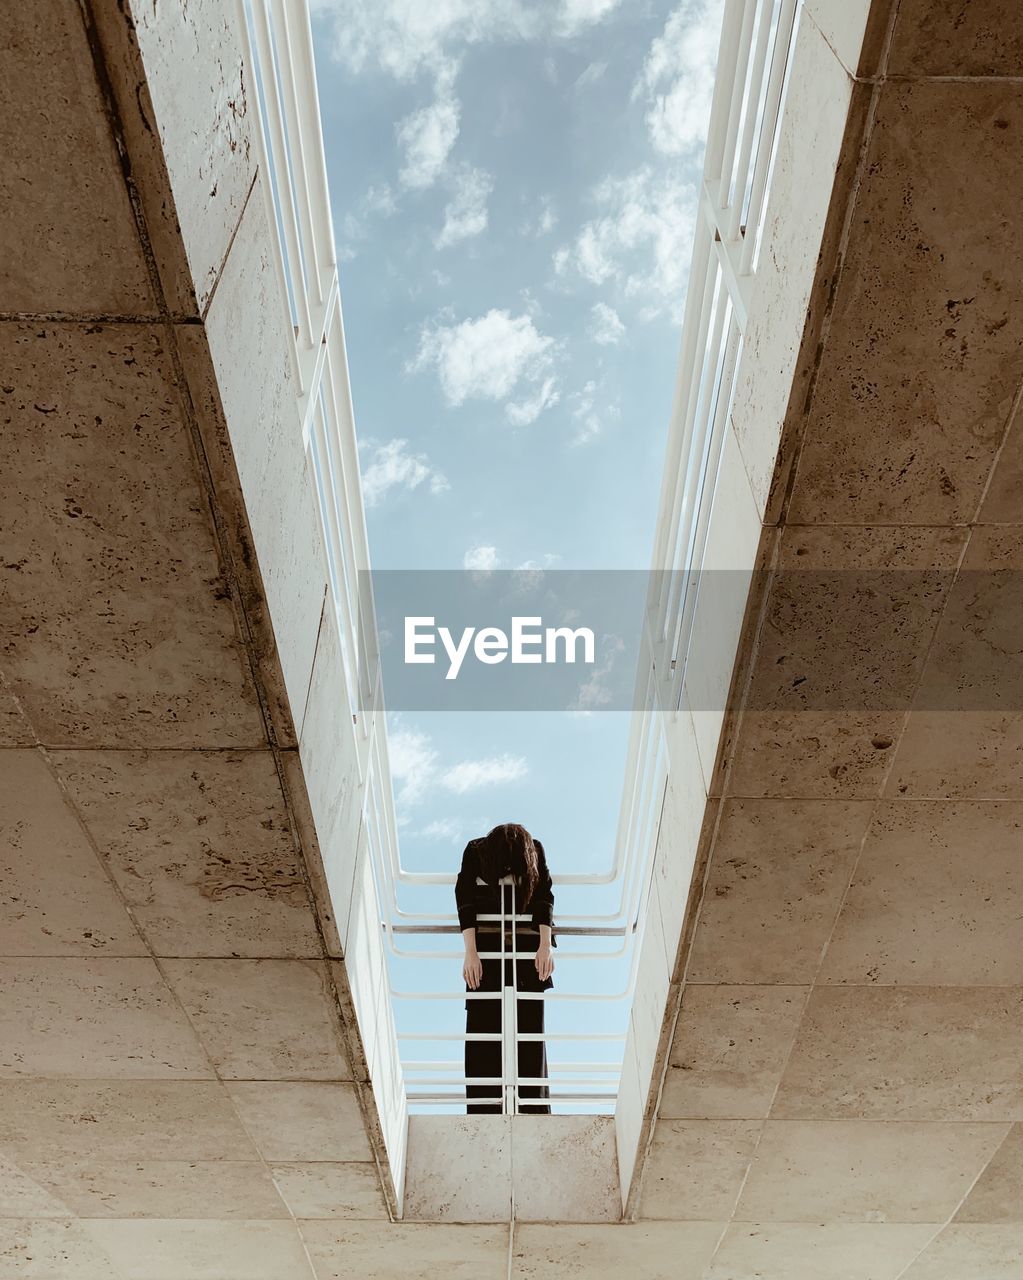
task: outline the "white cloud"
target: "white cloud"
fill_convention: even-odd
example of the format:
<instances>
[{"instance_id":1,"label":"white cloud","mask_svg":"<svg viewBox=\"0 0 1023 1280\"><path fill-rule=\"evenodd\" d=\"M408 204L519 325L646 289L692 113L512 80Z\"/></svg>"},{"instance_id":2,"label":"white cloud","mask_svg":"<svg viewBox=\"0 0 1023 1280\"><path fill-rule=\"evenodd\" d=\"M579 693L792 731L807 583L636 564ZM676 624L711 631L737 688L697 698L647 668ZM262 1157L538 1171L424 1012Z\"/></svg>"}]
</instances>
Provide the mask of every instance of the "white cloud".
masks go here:
<instances>
[{"instance_id":1,"label":"white cloud","mask_svg":"<svg viewBox=\"0 0 1023 1280\"><path fill-rule=\"evenodd\" d=\"M438 81L436 96L432 104L415 111L396 125L396 137L404 152L404 160L398 176L405 186L420 189L433 185L442 174L459 132L460 104L453 94L450 80L446 76Z\"/></svg>"},{"instance_id":2,"label":"white cloud","mask_svg":"<svg viewBox=\"0 0 1023 1280\"><path fill-rule=\"evenodd\" d=\"M440 778L441 784L449 790L457 794L464 794L480 787L520 780L528 774L528 765L523 757L504 754L476 760L464 761L445 770Z\"/></svg>"},{"instance_id":3,"label":"white cloud","mask_svg":"<svg viewBox=\"0 0 1023 1280\"><path fill-rule=\"evenodd\" d=\"M331 55L356 73L376 68L405 83L424 74L432 77L436 85L434 102L411 113L397 125L397 139L405 154L399 175L404 186L421 189L431 186L440 176L458 136L461 107L453 85L465 53L475 45L570 38L601 21L619 6L620 0L562 0L556 5L547 0L373 0L310 0L313 11L333 19Z\"/></svg>"},{"instance_id":4,"label":"white cloud","mask_svg":"<svg viewBox=\"0 0 1023 1280\"><path fill-rule=\"evenodd\" d=\"M562 558L560 553L547 552L543 554L542 561L531 559L525 561L514 570L514 575L522 575L523 581L532 582L529 575L536 573L542 575L544 570L548 569Z\"/></svg>"},{"instance_id":5,"label":"white cloud","mask_svg":"<svg viewBox=\"0 0 1023 1280\"><path fill-rule=\"evenodd\" d=\"M333 16L332 54L356 73L375 66L402 80L408 80L423 71L435 72L474 45L548 38L553 34L569 38L605 19L617 8L621 0L561 0L556 5L547 0L377 0L371 5L362 0L312 0L312 10Z\"/></svg>"},{"instance_id":6,"label":"white cloud","mask_svg":"<svg viewBox=\"0 0 1023 1280\"><path fill-rule=\"evenodd\" d=\"M425 483L433 495L447 490L450 486L445 476L430 463L426 455L409 453L407 439L396 438L385 444L374 446L369 464L362 468L362 488L366 506L375 506L393 489L413 490Z\"/></svg>"},{"instance_id":7,"label":"white cloud","mask_svg":"<svg viewBox=\"0 0 1023 1280\"><path fill-rule=\"evenodd\" d=\"M568 443L572 446L582 446L590 443L604 432L604 418L616 418L621 415L617 403L609 402L605 396L598 407L598 395L599 389L595 380L589 380L581 390L573 393L569 398L573 419L577 422L576 431Z\"/></svg>"},{"instance_id":8,"label":"white cloud","mask_svg":"<svg viewBox=\"0 0 1023 1280\"><path fill-rule=\"evenodd\" d=\"M591 309L592 322L590 332L594 341L600 345L616 345L621 339L625 332L625 327L615 309L602 302L598 302Z\"/></svg>"},{"instance_id":9,"label":"white cloud","mask_svg":"<svg viewBox=\"0 0 1023 1280\"><path fill-rule=\"evenodd\" d=\"M436 774L438 753L432 746L430 736L424 732L406 728L397 728L388 733L388 752L391 774L398 787L396 799L399 804L414 804L427 794Z\"/></svg>"},{"instance_id":10,"label":"white cloud","mask_svg":"<svg viewBox=\"0 0 1023 1280\"><path fill-rule=\"evenodd\" d=\"M454 840L462 830L461 824L453 819L432 820L415 834L426 839L435 839Z\"/></svg>"},{"instance_id":11,"label":"white cloud","mask_svg":"<svg viewBox=\"0 0 1023 1280\"><path fill-rule=\"evenodd\" d=\"M355 211L348 212L343 219L342 228L342 242L339 253L342 261L351 260L357 256L356 244L367 237L367 223L374 217L384 218L392 216L397 210L398 204L391 188L386 182L376 186L371 186L364 194Z\"/></svg>"},{"instance_id":12,"label":"white cloud","mask_svg":"<svg viewBox=\"0 0 1023 1280\"><path fill-rule=\"evenodd\" d=\"M456 176L452 198L444 210L444 225L435 242L438 248L446 247L484 232L488 222L487 201L493 189L493 181L491 175L485 171L465 165Z\"/></svg>"},{"instance_id":13,"label":"white cloud","mask_svg":"<svg viewBox=\"0 0 1023 1280\"><path fill-rule=\"evenodd\" d=\"M553 339L539 332L529 315L512 316L507 310L493 310L481 317L448 326L424 327L416 357L407 367L412 372L435 368L444 394L449 405L460 406L469 398L501 401L511 395L520 381L536 382L547 373L556 344Z\"/></svg>"},{"instance_id":14,"label":"white cloud","mask_svg":"<svg viewBox=\"0 0 1023 1280\"><path fill-rule=\"evenodd\" d=\"M383 183L379 186L371 186L366 192L362 202L362 206L365 212L377 214L381 216L391 216L397 211L397 203L393 191L387 183Z\"/></svg>"},{"instance_id":15,"label":"white cloud","mask_svg":"<svg viewBox=\"0 0 1023 1280\"><path fill-rule=\"evenodd\" d=\"M593 193L600 214L583 225L572 244L560 247L553 257L555 269L561 276L573 271L592 284L601 285L613 280L629 296L640 296L647 301L647 317L668 310L674 319L681 316L684 286L689 269L697 204L696 187L674 174L666 174L644 167L622 178L604 180Z\"/></svg>"},{"instance_id":16,"label":"white cloud","mask_svg":"<svg viewBox=\"0 0 1023 1280\"><path fill-rule=\"evenodd\" d=\"M521 402L508 404L505 413L514 426L527 425L535 421L544 410L558 403L560 396L555 389L555 379L549 376L533 396Z\"/></svg>"},{"instance_id":17,"label":"white cloud","mask_svg":"<svg viewBox=\"0 0 1023 1280\"><path fill-rule=\"evenodd\" d=\"M488 572L496 568L499 562L497 551L493 545L479 545L466 551L463 558L463 567L468 570Z\"/></svg>"},{"instance_id":18,"label":"white cloud","mask_svg":"<svg viewBox=\"0 0 1023 1280\"><path fill-rule=\"evenodd\" d=\"M617 8L620 0L562 0L561 10L558 23L559 28L564 34L573 35L586 28L600 22Z\"/></svg>"},{"instance_id":19,"label":"white cloud","mask_svg":"<svg viewBox=\"0 0 1023 1280\"><path fill-rule=\"evenodd\" d=\"M609 64L605 61L596 61L589 64L577 78L572 86L574 91L581 92L598 82L605 75Z\"/></svg>"},{"instance_id":20,"label":"white cloud","mask_svg":"<svg viewBox=\"0 0 1023 1280\"><path fill-rule=\"evenodd\" d=\"M568 709L586 714L597 708L605 706L611 701L612 694L608 683L612 675L618 657L625 652L625 642L619 637L612 634L604 634L601 638L601 658L587 679L579 684L575 699Z\"/></svg>"},{"instance_id":21,"label":"white cloud","mask_svg":"<svg viewBox=\"0 0 1023 1280\"><path fill-rule=\"evenodd\" d=\"M439 786L459 795L487 786L516 781L528 775L528 764L524 758L506 753L461 761L453 765L441 766L438 753L428 733L399 723L388 730L388 750L392 776L396 784L396 801L399 806L410 806L420 802ZM446 837L454 825L453 819L429 823L422 835ZM399 824L404 825L410 820L399 813Z\"/></svg>"},{"instance_id":22,"label":"white cloud","mask_svg":"<svg viewBox=\"0 0 1023 1280\"><path fill-rule=\"evenodd\" d=\"M540 202L539 209L535 216L531 216L525 220L521 228L521 234L539 239L549 234L557 224L558 216L552 200L548 197L543 197Z\"/></svg>"},{"instance_id":23,"label":"white cloud","mask_svg":"<svg viewBox=\"0 0 1023 1280\"><path fill-rule=\"evenodd\" d=\"M703 147L710 114L721 26L722 0L684 0L669 17L662 34L653 41L632 96L645 99L648 105L646 119L651 140L656 149L667 155L697 154Z\"/></svg>"}]
</instances>

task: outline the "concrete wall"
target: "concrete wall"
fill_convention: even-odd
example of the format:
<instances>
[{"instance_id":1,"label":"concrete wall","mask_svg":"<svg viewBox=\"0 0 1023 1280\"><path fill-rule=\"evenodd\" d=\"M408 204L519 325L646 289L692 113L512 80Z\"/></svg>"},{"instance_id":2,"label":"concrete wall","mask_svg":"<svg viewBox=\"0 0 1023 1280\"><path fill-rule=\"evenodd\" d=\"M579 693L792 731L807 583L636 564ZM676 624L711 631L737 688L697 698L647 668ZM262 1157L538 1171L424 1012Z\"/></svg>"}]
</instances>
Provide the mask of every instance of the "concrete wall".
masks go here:
<instances>
[{"instance_id":1,"label":"concrete wall","mask_svg":"<svg viewBox=\"0 0 1023 1280\"><path fill-rule=\"evenodd\" d=\"M138 53L109 20L104 36L123 73L115 79L129 145L155 169L162 163L171 199L155 200L156 182L139 184L148 220L170 244L176 230L185 253L165 275L168 304L201 323L180 326L178 338L185 375L208 436L217 438L235 473L214 478L239 490L241 534L251 546L267 632L264 666L273 670L280 697L275 721L282 744L297 748L282 760L319 894L319 908L338 981L358 1025L360 1058L400 1204L406 1137L406 1110L387 986L377 904L365 837L352 708L348 705L337 616L331 595L312 464L303 444L297 390L289 358L289 315L276 278L257 127L254 71L244 61L238 7L213 0L181 6L132 5ZM185 66L191 89L181 92Z\"/></svg>"},{"instance_id":2,"label":"concrete wall","mask_svg":"<svg viewBox=\"0 0 1023 1280\"><path fill-rule=\"evenodd\" d=\"M682 711L663 728L670 761L654 860L653 886L643 927L636 999L631 1018L616 1118L619 1169L625 1202L658 1102L657 1089L672 1031L663 1013L676 1007L682 974L677 965L691 890L698 890L702 868L701 833L712 829L716 802L715 774L753 571L757 564L786 411L793 384L853 96L855 73L870 7L869 0L808 0L801 14L763 232L763 242L737 376L737 387L721 455L703 567L722 576L698 597Z\"/></svg>"}]
</instances>

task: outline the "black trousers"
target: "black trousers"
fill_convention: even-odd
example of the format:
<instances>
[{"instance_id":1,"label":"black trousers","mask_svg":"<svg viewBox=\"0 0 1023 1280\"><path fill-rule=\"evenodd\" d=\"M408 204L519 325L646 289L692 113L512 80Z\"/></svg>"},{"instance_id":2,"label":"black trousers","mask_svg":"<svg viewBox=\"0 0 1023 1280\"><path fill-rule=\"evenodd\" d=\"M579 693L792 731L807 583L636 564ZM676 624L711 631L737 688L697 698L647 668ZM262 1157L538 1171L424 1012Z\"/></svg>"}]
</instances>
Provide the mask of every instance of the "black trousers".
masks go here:
<instances>
[{"instance_id":1,"label":"black trousers","mask_svg":"<svg viewBox=\"0 0 1023 1280\"><path fill-rule=\"evenodd\" d=\"M466 1040L465 1045L465 1077L493 1077L493 1084L467 1084L467 1114L498 1114L502 1113L501 1084L503 1049L501 1040L485 1041ZM466 1032L502 1033L503 999L466 999ZM517 1048L517 1070L519 1078L529 1077L546 1080L548 1076L546 1045L543 1041L518 1041ZM500 957L481 957L483 972L479 991L499 992L512 981L512 958L504 959L504 975ZM541 1033L544 1029L544 1000L517 998L517 1028L520 1033ZM515 960L518 991L540 992L554 985L552 979L539 980L532 954ZM550 1114L549 1089L547 1084L519 1086L520 1112ZM516 932L519 951L535 951L539 935L520 927ZM497 931L489 932L481 929L478 933L479 951L500 949L500 936ZM505 945L510 951L512 947L510 934Z\"/></svg>"}]
</instances>

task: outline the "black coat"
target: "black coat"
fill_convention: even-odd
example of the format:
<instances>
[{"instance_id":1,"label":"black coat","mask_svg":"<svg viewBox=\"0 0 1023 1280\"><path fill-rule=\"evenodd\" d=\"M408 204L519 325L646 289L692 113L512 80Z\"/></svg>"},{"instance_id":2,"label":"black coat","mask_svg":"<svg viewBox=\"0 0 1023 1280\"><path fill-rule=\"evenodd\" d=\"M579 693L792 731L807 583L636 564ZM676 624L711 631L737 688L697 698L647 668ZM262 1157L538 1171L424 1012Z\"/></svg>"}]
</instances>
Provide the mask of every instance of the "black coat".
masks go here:
<instances>
[{"instance_id":1,"label":"black coat","mask_svg":"<svg viewBox=\"0 0 1023 1280\"><path fill-rule=\"evenodd\" d=\"M485 836L468 841L463 852L461 866L455 884L455 895L460 930L475 927L477 914L499 914L501 910L501 886L496 883L477 884L477 877L483 877L483 864L480 854L485 842ZM519 912L530 913L533 926L547 925L552 927L552 945L556 945L553 930L553 908L554 898L551 878L541 841L534 840L538 856L539 879L530 902L524 907L519 899Z\"/></svg>"}]
</instances>

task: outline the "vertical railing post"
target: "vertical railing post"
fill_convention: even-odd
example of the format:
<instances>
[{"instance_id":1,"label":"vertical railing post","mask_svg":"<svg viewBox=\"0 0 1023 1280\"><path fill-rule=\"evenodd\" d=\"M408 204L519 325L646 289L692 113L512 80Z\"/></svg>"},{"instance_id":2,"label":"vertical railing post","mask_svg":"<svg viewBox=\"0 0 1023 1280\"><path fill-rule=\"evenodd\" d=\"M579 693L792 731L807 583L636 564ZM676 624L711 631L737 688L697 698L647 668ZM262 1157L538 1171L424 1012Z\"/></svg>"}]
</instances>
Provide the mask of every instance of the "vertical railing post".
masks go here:
<instances>
[{"instance_id":1,"label":"vertical railing post","mask_svg":"<svg viewBox=\"0 0 1023 1280\"><path fill-rule=\"evenodd\" d=\"M502 1083L503 1114L518 1114L517 1017L517 906L514 881L510 886L512 947L511 952L511 982L507 980L506 974L508 913L506 907L505 885L501 884L501 921Z\"/></svg>"}]
</instances>

